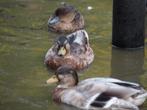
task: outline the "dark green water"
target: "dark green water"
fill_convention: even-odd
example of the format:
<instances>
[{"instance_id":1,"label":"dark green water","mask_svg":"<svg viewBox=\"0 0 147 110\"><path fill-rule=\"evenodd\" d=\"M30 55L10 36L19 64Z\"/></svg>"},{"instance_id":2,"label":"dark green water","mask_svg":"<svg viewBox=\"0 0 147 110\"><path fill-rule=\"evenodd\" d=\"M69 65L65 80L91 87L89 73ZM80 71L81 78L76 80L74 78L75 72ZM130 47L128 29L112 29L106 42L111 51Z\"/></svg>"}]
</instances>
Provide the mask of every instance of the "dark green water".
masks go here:
<instances>
[{"instance_id":1,"label":"dark green water","mask_svg":"<svg viewBox=\"0 0 147 110\"><path fill-rule=\"evenodd\" d=\"M63 0L0 0L0 110L70 110L77 110L76 108L70 107L66 105L58 105L53 102L51 96L51 92L55 85L49 86L45 84L45 81L51 76L51 72L47 70L43 62L46 51L50 48L53 42L57 35L53 33L49 33L47 30L47 22L48 18L52 13L60 4ZM131 81L140 82L147 90L147 46L146 44L145 49L134 51L125 51L118 49L112 48L111 43L112 21L112 0L64 0L64 1L73 5L79 9L84 16L86 24L86 29L89 35L91 45L94 51L95 55L95 59L93 63L89 69L83 72L86 72L80 76L82 80L89 77L97 77L101 76L105 77L111 76L122 79ZM141 110L147 110L147 100L141 108ZM93 10L88 11L87 8L88 6L92 6Z\"/></svg>"}]
</instances>

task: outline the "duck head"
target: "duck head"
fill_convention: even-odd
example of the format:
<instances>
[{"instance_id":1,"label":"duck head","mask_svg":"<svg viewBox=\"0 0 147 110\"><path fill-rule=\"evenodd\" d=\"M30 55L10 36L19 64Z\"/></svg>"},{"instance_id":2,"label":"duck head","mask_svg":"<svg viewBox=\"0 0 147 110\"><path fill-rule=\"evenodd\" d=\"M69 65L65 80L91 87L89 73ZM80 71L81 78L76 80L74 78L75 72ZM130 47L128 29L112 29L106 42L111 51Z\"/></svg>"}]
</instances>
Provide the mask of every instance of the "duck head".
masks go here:
<instances>
[{"instance_id":1,"label":"duck head","mask_svg":"<svg viewBox=\"0 0 147 110\"><path fill-rule=\"evenodd\" d=\"M68 54L70 49L70 45L68 39L64 36L62 36L58 38L57 43L57 55L60 56L64 56Z\"/></svg>"},{"instance_id":2,"label":"duck head","mask_svg":"<svg viewBox=\"0 0 147 110\"><path fill-rule=\"evenodd\" d=\"M49 26L52 25L50 26L55 25L62 22L71 22L74 18L76 14L76 11L74 7L72 6L65 5L61 7L60 7L55 10L55 12L51 18L49 18L48 23Z\"/></svg>"},{"instance_id":3,"label":"duck head","mask_svg":"<svg viewBox=\"0 0 147 110\"><path fill-rule=\"evenodd\" d=\"M47 84L57 83L58 81L58 86L56 87L63 88L67 88L75 86L78 84L78 76L76 71L70 67L66 65L59 67L55 73L55 75L54 75L49 79L45 82L47 82Z\"/></svg>"}]
</instances>

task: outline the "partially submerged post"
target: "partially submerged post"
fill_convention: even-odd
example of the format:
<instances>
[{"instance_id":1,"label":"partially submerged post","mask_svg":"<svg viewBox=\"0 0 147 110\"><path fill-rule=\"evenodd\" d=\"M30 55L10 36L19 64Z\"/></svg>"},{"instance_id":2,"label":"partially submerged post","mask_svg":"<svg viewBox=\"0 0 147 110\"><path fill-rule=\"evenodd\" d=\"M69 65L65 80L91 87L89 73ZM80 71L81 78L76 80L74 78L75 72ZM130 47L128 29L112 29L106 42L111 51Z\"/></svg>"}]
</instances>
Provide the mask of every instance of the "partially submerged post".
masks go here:
<instances>
[{"instance_id":1,"label":"partially submerged post","mask_svg":"<svg viewBox=\"0 0 147 110\"><path fill-rule=\"evenodd\" d=\"M145 1L147 0L113 0L113 24L112 41L112 45L117 46L115 47L126 48L137 48L142 47L144 46L145 26L144 27L145 21Z\"/></svg>"},{"instance_id":2,"label":"partially submerged post","mask_svg":"<svg viewBox=\"0 0 147 110\"><path fill-rule=\"evenodd\" d=\"M144 48L142 48L134 50L121 49L112 47L111 58L111 77L119 78L119 79L131 81L136 82L138 82L140 78L139 78L144 72L142 71L144 71L143 67L144 63Z\"/></svg>"}]
</instances>

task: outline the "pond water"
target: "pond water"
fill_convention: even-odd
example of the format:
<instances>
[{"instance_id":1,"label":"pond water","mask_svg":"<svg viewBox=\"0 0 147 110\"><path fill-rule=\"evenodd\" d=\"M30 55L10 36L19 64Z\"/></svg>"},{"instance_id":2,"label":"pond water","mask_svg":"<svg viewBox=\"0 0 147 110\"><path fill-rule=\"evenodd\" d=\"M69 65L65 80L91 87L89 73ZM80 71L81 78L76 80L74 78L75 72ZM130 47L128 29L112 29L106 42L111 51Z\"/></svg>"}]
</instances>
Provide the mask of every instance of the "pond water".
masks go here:
<instances>
[{"instance_id":1,"label":"pond water","mask_svg":"<svg viewBox=\"0 0 147 110\"><path fill-rule=\"evenodd\" d=\"M77 108L71 107L63 104L61 105L55 104L52 100L51 93L55 85L49 86L44 83L52 74L52 72L47 70L47 69L43 62L46 51L50 48L54 41L54 40L58 35L47 31L47 22L48 18L52 13L63 1L63 0L0 0L0 110L65 110L77 110ZM66 2L75 6L84 16L86 24L86 29L89 35L91 47L93 48L95 55L95 59L91 66L80 75L81 80L86 78L93 77L108 77L110 76L125 80L137 82L144 86L147 90L147 39L146 41L146 45L144 49L134 50L124 50L113 48L111 44L112 28L112 0L64 0ZM147 100L140 109L143 110L147 110ZM92 6L94 8L89 11L87 9L88 6Z\"/></svg>"}]
</instances>

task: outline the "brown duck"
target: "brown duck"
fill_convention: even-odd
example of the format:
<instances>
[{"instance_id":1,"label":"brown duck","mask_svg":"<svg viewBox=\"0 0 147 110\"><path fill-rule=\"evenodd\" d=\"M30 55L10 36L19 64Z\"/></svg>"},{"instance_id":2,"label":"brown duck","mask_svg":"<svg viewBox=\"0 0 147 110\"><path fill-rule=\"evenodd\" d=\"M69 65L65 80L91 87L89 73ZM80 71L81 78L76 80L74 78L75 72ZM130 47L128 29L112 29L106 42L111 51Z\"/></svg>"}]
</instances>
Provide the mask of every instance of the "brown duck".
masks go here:
<instances>
[{"instance_id":1,"label":"brown duck","mask_svg":"<svg viewBox=\"0 0 147 110\"><path fill-rule=\"evenodd\" d=\"M58 32L63 33L70 33L80 29L83 29L84 27L84 19L82 15L81 15L79 11L78 11L72 6L66 5L64 5L56 9L53 15L49 18L48 23L48 27L50 31Z\"/></svg>"},{"instance_id":2,"label":"brown duck","mask_svg":"<svg viewBox=\"0 0 147 110\"><path fill-rule=\"evenodd\" d=\"M81 70L89 66L92 62L94 58L93 50L92 49L89 44L89 40L87 32L84 30L80 30L66 36L62 36L58 38L58 39L55 43L48 51L46 54L45 59L45 64L47 64L47 66L53 69L57 69L59 67L63 65L68 65L75 69L76 70Z\"/></svg>"}]
</instances>

